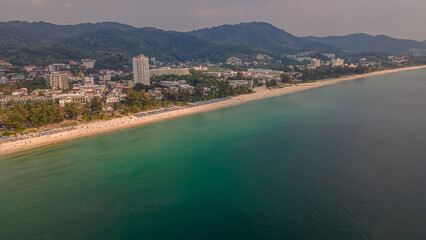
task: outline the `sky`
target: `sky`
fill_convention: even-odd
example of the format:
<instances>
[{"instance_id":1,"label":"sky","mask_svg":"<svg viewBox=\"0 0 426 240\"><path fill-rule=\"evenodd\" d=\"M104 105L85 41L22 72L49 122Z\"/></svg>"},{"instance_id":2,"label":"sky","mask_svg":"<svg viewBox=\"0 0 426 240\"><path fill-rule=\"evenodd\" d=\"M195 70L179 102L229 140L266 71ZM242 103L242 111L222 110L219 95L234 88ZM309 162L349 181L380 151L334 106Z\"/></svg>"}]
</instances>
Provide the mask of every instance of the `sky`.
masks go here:
<instances>
[{"instance_id":1,"label":"sky","mask_svg":"<svg viewBox=\"0 0 426 240\"><path fill-rule=\"evenodd\" d=\"M366 33L374 35L384 34L393 37L426 41L426 31L424 25L426 21L426 0L0 0L0 21L20 20L25 21L44 21L59 24L74 24L78 23L111 21L124 23L138 27L154 27L166 30L186 31L225 24L234 24L242 22L262 21L268 22L297 36L316 36L345 35L353 33Z\"/></svg>"}]
</instances>

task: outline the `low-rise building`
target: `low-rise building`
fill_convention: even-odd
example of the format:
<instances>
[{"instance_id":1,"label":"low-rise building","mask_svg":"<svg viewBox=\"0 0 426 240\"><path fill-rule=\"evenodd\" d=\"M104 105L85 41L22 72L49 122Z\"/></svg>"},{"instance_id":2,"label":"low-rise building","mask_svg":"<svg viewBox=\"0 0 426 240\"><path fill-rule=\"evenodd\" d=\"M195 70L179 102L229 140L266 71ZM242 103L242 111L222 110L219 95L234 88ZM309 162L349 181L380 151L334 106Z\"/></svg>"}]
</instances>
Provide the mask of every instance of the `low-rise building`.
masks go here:
<instances>
[{"instance_id":1,"label":"low-rise building","mask_svg":"<svg viewBox=\"0 0 426 240\"><path fill-rule=\"evenodd\" d=\"M181 80L179 81L160 81L160 84L167 87L175 86L184 85L186 84L186 81L185 80Z\"/></svg>"},{"instance_id":2,"label":"low-rise building","mask_svg":"<svg viewBox=\"0 0 426 240\"><path fill-rule=\"evenodd\" d=\"M230 82L230 86L237 87L244 86L251 87L252 85L252 81L246 80L231 80Z\"/></svg>"},{"instance_id":3,"label":"low-rise building","mask_svg":"<svg viewBox=\"0 0 426 240\"><path fill-rule=\"evenodd\" d=\"M158 69L151 69L150 72L150 77L155 76L172 75L176 75L180 76L185 75L190 75L190 72L188 68L162 68Z\"/></svg>"},{"instance_id":4,"label":"low-rise building","mask_svg":"<svg viewBox=\"0 0 426 240\"><path fill-rule=\"evenodd\" d=\"M96 84L94 82L94 78L92 77L83 77L82 80L83 85L92 85Z\"/></svg>"},{"instance_id":5,"label":"low-rise building","mask_svg":"<svg viewBox=\"0 0 426 240\"><path fill-rule=\"evenodd\" d=\"M226 63L230 65L243 65L243 63L242 59L235 57L232 57L228 58Z\"/></svg>"},{"instance_id":6,"label":"low-rise building","mask_svg":"<svg viewBox=\"0 0 426 240\"><path fill-rule=\"evenodd\" d=\"M67 104L65 103L86 103L89 99L89 97L82 94L59 94L61 95L57 95L53 96L53 99L58 99L59 104L62 108L63 107Z\"/></svg>"},{"instance_id":7,"label":"low-rise building","mask_svg":"<svg viewBox=\"0 0 426 240\"><path fill-rule=\"evenodd\" d=\"M263 79L279 79L283 73L283 71L272 70L268 69L254 69L252 68L247 71L248 72L243 72L243 74L245 77Z\"/></svg>"},{"instance_id":8,"label":"low-rise building","mask_svg":"<svg viewBox=\"0 0 426 240\"><path fill-rule=\"evenodd\" d=\"M312 59L311 60L311 67L316 68L320 67L321 65L321 61L318 59L314 59L316 58Z\"/></svg>"},{"instance_id":9,"label":"low-rise building","mask_svg":"<svg viewBox=\"0 0 426 240\"><path fill-rule=\"evenodd\" d=\"M0 71L6 70L12 67L13 65L8 62L4 61L5 60L0 60Z\"/></svg>"},{"instance_id":10,"label":"low-rise building","mask_svg":"<svg viewBox=\"0 0 426 240\"><path fill-rule=\"evenodd\" d=\"M96 61L97 60L91 59L82 59L81 62L82 60L82 65L87 69L93 69L95 65Z\"/></svg>"},{"instance_id":11,"label":"low-rise building","mask_svg":"<svg viewBox=\"0 0 426 240\"><path fill-rule=\"evenodd\" d=\"M332 67L339 67L344 66L344 60L339 58L335 58L337 59L333 59L332 62Z\"/></svg>"},{"instance_id":12,"label":"low-rise building","mask_svg":"<svg viewBox=\"0 0 426 240\"><path fill-rule=\"evenodd\" d=\"M14 105L19 105L24 106L22 105L32 104L40 102L45 102L51 100L52 98L44 96L7 96L5 97L0 99L0 106L2 107L6 106L10 103L13 102Z\"/></svg>"},{"instance_id":13,"label":"low-rise building","mask_svg":"<svg viewBox=\"0 0 426 240\"><path fill-rule=\"evenodd\" d=\"M69 69L71 67L67 64L52 64L48 66L48 71L52 73L53 72L58 72Z\"/></svg>"}]
</instances>

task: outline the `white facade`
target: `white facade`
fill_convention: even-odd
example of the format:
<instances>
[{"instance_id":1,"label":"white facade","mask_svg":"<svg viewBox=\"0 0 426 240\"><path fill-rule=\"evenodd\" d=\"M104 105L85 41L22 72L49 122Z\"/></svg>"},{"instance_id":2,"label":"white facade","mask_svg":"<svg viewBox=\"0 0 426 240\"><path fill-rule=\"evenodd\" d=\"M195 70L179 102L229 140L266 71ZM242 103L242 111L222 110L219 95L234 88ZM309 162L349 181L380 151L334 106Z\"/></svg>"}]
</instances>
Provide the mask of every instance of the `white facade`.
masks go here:
<instances>
[{"instance_id":1,"label":"white facade","mask_svg":"<svg viewBox=\"0 0 426 240\"><path fill-rule=\"evenodd\" d=\"M83 85L94 85L94 78L92 77L83 77Z\"/></svg>"},{"instance_id":2,"label":"white facade","mask_svg":"<svg viewBox=\"0 0 426 240\"><path fill-rule=\"evenodd\" d=\"M335 67L344 66L344 60L339 58L335 59L333 59L332 62L332 67Z\"/></svg>"},{"instance_id":3,"label":"white facade","mask_svg":"<svg viewBox=\"0 0 426 240\"><path fill-rule=\"evenodd\" d=\"M149 62L149 58L143 55L139 55L139 56L133 58L132 62L133 64L133 79L135 84L140 83L144 85L150 85L150 77Z\"/></svg>"},{"instance_id":4,"label":"white facade","mask_svg":"<svg viewBox=\"0 0 426 240\"><path fill-rule=\"evenodd\" d=\"M89 59L82 59L82 63L85 68L88 69L93 69L95 65L96 61L97 60Z\"/></svg>"},{"instance_id":5,"label":"white facade","mask_svg":"<svg viewBox=\"0 0 426 240\"><path fill-rule=\"evenodd\" d=\"M61 89L69 89L69 82L68 75L64 74L61 74L57 72L55 72L51 74L46 74L45 77L47 85L48 86L53 88L56 89L60 88Z\"/></svg>"},{"instance_id":6,"label":"white facade","mask_svg":"<svg viewBox=\"0 0 426 240\"><path fill-rule=\"evenodd\" d=\"M227 64L232 65L243 65L243 61L240 59L236 57L231 57L227 59Z\"/></svg>"},{"instance_id":7,"label":"white facade","mask_svg":"<svg viewBox=\"0 0 426 240\"><path fill-rule=\"evenodd\" d=\"M321 66L321 61L318 59L312 59L311 62L311 66L316 68Z\"/></svg>"},{"instance_id":8,"label":"white facade","mask_svg":"<svg viewBox=\"0 0 426 240\"><path fill-rule=\"evenodd\" d=\"M331 59L335 58L335 54L322 54L325 56Z\"/></svg>"},{"instance_id":9,"label":"white facade","mask_svg":"<svg viewBox=\"0 0 426 240\"><path fill-rule=\"evenodd\" d=\"M50 72L57 72L68 69L70 68L68 64L52 64L48 66L49 73Z\"/></svg>"},{"instance_id":10,"label":"white facade","mask_svg":"<svg viewBox=\"0 0 426 240\"><path fill-rule=\"evenodd\" d=\"M151 69L150 72L150 76L154 76L171 75L179 75L177 76L186 75L190 75L190 72L188 68L162 68L158 69Z\"/></svg>"}]
</instances>

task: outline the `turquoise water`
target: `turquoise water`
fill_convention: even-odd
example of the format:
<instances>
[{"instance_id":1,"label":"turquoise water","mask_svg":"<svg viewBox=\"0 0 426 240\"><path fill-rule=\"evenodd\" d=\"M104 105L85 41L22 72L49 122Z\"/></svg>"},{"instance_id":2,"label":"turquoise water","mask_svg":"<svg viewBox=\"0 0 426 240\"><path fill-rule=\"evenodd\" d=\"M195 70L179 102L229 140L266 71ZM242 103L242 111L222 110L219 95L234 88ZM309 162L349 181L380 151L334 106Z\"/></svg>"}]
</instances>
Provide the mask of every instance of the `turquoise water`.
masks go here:
<instances>
[{"instance_id":1,"label":"turquoise water","mask_svg":"<svg viewBox=\"0 0 426 240\"><path fill-rule=\"evenodd\" d=\"M346 82L298 93L244 104L220 110L66 143L0 158L0 239L325 239L426 239L426 70L420 70Z\"/></svg>"}]
</instances>

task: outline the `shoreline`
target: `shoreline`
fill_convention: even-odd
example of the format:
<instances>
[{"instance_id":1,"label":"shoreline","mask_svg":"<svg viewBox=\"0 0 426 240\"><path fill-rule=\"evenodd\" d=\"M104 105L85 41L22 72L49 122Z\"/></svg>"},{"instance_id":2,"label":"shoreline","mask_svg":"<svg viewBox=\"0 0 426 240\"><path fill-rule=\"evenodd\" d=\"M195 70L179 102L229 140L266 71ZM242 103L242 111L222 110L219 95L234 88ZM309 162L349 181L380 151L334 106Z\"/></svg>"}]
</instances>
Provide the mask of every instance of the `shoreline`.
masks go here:
<instances>
[{"instance_id":1,"label":"shoreline","mask_svg":"<svg viewBox=\"0 0 426 240\"><path fill-rule=\"evenodd\" d=\"M420 66L410 67L388 70L356 75L347 76L339 78L318 80L314 82L295 85L270 90L265 87L259 87L255 88L255 93L241 95L233 97L229 99L189 108L185 108L159 114L140 117L133 115L115 119L103 121L98 121L80 125L69 131L55 133L51 135L35 137L14 142L3 143L0 147L0 155L5 155L53 144L81 138L95 136L101 134L115 131L149 124L157 122L199 113L211 111L237 105L244 103L262 99L284 95L297 92L347 81L377 76L405 71L422 69L426 68L426 65Z\"/></svg>"}]
</instances>

